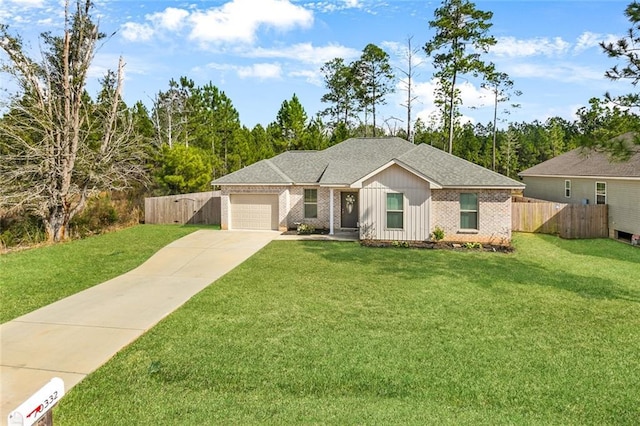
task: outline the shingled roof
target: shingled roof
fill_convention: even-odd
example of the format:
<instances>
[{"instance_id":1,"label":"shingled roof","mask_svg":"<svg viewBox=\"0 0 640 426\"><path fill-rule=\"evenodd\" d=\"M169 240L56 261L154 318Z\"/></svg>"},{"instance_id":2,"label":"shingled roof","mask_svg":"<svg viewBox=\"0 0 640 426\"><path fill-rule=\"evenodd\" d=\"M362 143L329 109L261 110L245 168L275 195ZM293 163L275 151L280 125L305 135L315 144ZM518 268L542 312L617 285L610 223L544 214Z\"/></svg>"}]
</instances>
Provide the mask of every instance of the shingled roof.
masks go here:
<instances>
[{"instance_id":1,"label":"shingled roof","mask_svg":"<svg viewBox=\"0 0 640 426\"><path fill-rule=\"evenodd\" d=\"M352 138L322 151L289 151L270 159L260 161L254 164L213 181L212 185L288 185L315 184L329 186L350 186L384 166L394 163L416 172L441 187L486 187L523 188L524 184L452 155L428 145L416 145L397 137L390 138Z\"/></svg>"},{"instance_id":2,"label":"shingled roof","mask_svg":"<svg viewBox=\"0 0 640 426\"><path fill-rule=\"evenodd\" d=\"M518 174L523 177L534 176L585 177L636 178L640 178L640 145L629 145L630 156L623 161L612 158L605 150L592 148L578 148L527 169ZM632 134L628 133L618 137L628 141Z\"/></svg>"}]
</instances>

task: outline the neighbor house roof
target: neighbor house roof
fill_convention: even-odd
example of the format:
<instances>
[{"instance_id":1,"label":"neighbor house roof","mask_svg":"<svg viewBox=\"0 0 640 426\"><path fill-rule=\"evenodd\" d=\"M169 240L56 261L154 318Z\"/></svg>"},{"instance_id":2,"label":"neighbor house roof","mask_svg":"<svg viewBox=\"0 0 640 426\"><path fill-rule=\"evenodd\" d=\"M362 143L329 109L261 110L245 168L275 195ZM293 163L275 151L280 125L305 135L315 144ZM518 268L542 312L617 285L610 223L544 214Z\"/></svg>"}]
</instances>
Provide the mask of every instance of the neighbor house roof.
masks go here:
<instances>
[{"instance_id":1,"label":"neighbor house roof","mask_svg":"<svg viewBox=\"0 0 640 426\"><path fill-rule=\"evenodd\" d=\"M612 157L607 151L600 148L578 148L527 169L518 174L523 177L531 176L550 177L599 177L622 178L640 178L640 145L628 144L629 157L622 160ZM615 139L628 142L632 140L633 134L627 133Z\"/></svg>"},{"instance_id":2,"label":"neighbor house roof","mask_svg":"<svg viewBox=\"0 0 640 426\"><path fill-rule=\"evenodd\" d=\"M286 185L315 184L327 186L352 186L370 174L393 164L397 164L419 175L440 187L482 187L523 188L524 184L452 155L428 145L415 145L400 138L353 138L321 151L289 151L270 159L261 161L213 181L213 185Z\"/></svg>"}]
</instances>

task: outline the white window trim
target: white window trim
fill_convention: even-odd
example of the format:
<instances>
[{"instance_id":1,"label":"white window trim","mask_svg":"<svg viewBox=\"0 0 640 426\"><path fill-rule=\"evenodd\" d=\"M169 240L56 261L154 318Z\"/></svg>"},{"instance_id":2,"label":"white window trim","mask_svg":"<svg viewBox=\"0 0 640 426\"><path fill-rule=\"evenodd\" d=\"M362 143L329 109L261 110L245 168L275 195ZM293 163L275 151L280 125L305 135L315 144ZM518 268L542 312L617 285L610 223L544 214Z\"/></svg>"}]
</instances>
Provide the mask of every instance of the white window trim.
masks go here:
<instances>
[{"instance_id":1,"label":"white window trim","mask_svg":"<svg viewBox=\"0 0 640 426\"><path fill-rule=\"evenodd\" d=\"M317 219L318 215L318 192L317 188L304 188L303 193L303 215L304 219ZM306 199L306 191L308 190L315 190L316 192L316 201L314 202L307 202ZM307 217L306 214L306 206L308 205L315 205L316 207L316 216L314 217Z\"/></svg>"},{"instance_id":2,"label":"white window trim","mask_svg":"<svg viewBox=\"0 0 640 426\"><path fill-rule=\"evenodd\" d=\"M603 184L604 186L604 193L602 194L600 194L604 196L604 202L603 204L607 205L607 183L605 182L599 181L601 182L596 181L595 186L595 204L598 204L598 197L599 193L598 188L598 184Z\"/></svg>"},{"instance_id":3,"label":"white window trim","mask_svg":"<svg viewBox=\"0 0 640 426\"><path fill-rule=\"evenodd\" d=\"M394 231L401 231L405 230L405 197L404 193L398 192L386 192L385 195L385 230ZM388 210L388 194L398 194L402 196L402 210ZM401 212L402 214L402 228L392 228L388 226L388 212L396 213Z\"/></svg>"},{"instance_id":4,"label":"white window trim","mask_svg":"<svg viewBox=\"0 0 640 426\"><path fill-rule=\"evenodd\" d=\"M571 184L571 180L565 180L564 194L565 198L571 198L571 190L572 192ZM568 194L567 196L567 192L568 190Z\"/></svg>"},{"instance_id":5,"label":"white window trim","mask_svg":"<svg viewBox=\"0 0 640 426\"><path fill-rule=\"evenodd\" d=\"M460 198L458 202L459 208L459 224L461 221L461 217L462 213L467 213L476 212L476 228L464 228L460 227L460 230L462 233L472 231L479 231L480 219L479 209L480 201L478 193L472 192L460 192ZM461 204L461 199L462 194L476 194L476 210L463 210Z\"/></svg>"}]
</instances>

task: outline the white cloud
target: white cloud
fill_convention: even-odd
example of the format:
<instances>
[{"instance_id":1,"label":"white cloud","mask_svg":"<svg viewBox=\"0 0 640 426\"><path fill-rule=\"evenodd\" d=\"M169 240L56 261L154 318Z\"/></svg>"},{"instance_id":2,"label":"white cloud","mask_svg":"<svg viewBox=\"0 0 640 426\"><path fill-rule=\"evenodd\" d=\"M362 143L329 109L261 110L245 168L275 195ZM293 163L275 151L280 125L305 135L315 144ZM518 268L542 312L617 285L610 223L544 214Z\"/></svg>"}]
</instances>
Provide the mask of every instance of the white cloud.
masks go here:
<instances>
[{"instance_id":1,"label":"white cloud","mask_svg":"<svg viewBox=\"0 0 640 426\"><path fill-rule=\"evenodd\" d=\"M464 82L456 87L460 91L460 95L462 100L462 105L468 108L481 108L487 106L493 102L493 95L490 90L475 86L468 82Z\"/></svg>"},{"instance_id":2,"label":"white cloud","mask_svg":"<svg viewBox=\"0 0 640 426\"><path fill-rule=\"evenodd\" d=\"M291 77L298 78L305 78L306 82L315 86L323 87L323 80L322 76L319 72L311 70L302 70L300 71L293 71L286 74Z\"/></svg>"},{"instance_id":3,"label":"white cloud","mask_svg":"<svg viewBox=\"0 0 640 426\"><path fill-rule=\"evenodd\" d=\"M257 78L261 80L272 79L280 79L282 74L282 67L278 64L261 63L259 64L253 64L252 66L244 67L237 67L238 76L241 78Z\"/></svg>"},{"instance_id":4,"label":"white cloud","mask_svg":"<svg viewBox=\"0 0 640 426\"><path fill-rule=\"evenodd\" d=\"M340 0L338 1L320 1L306 4L307 6L322 13L331 13L348 9L363 9L363 4L361 0Z\"/></svg>"},{"instance_id":5,"label":"white cloud","mask_svg":"<svg viewBox=\"0 0 640 426\"><path fill-rule=\"evenodd\" d=\"M418 102L413 102L414 117L421 119L429 128L439 122L440 116L440 110L435 105L435 93L437 89L437 83L435 79L429 81L417 83L413 86L412 94L416 95ZM401 102L405 102L407 100L403 98ZM404 97L407 94L403 94Z\"/></svg>"},{"instance_id":6,"label":"white cloud","mask_svg":"<svg viewBox=\"0 0 640 426\"><path fill-rule=\"evenodd\" d=\"M300 6L295 5L286 0L261 0L257 2L253 0L233 0L220 7L210 9L204 12L198 11L192 13L190 19L193 27L189 38L205 43L212 42L234 42L251 43L255 41L257 31L262 27L273 28L285 31L296 27L309 28L313 22L313 16L312 12Z\"/></svg>"},{"instance_id":7,"label":"white cloud","mask_svg":"<svg viewBox=\"0 0 640 426\"><path fill-rule=\"evenodd\" d=\"M186 18L189 16L189 12L185 10L170 7L161 12L156 13L147 16L147 19L154 23L154 27L173 31L177 31L181 29L185 23Z\"/></svg>"},{"instance_id":8,"label":"white cloud","mask_svg":"<svg viewBox=\"0 0 640 426\"><path fill-rule=\"evenodd\" d=\"M578 37L574 50L574 51L579 52L583 51L596 46L602 41L603 41L604 37L600 34L589 32L585 32Z\"/></svg>"},{"instance_id":9,"label":"white cloud","mask_svg":"<svg viewBox=\"0 0 640 426\"><path fill-rule=\"evenodd\" d=\"M544 38L537 38L522 40L510 36L508 37L498 37L496 45L491 48L490 52L499 56L516 57L541 56L557 56L566 53L569 49L571 44L565 41L560 37L556 37L552 39Z\"/></svg>"},{"instance_id":10,"label":"white cloud","mask_svg":"<svg viewBox=\"0 0 640 426\"><path fill-rule=\"evenodd\" d=\"M234 70L238 67L236 67L230 64L210 63L206 65L206 69L211 69L219 71L225 71Z\"/></svg>"},{"instance_id":11,"label":"white cloud","mask_svg":"<svg viewBox=\"0 0 640 426\"><path fill-rule=\"evenodd\" d=\"M153 37L155 33L154 29L150 26L146 24L140 24L132 22L126 22L121 28L121 33L124 38L129 41L148 41Z\"/></svg>"},{"instance_id":12,"label":"white cloud","mask_svg":"<svg viewBox=\"0 0 640 426\"><path fill-rule=\"evenodd\" d=\"M414 116L421 119L428 126L439 125L440 121L441 110L435 104L435 95L438 85L436 78L429 81L416 83L413 88L412 95L417 96L417 102L413 103ZM492 95L490 91L476 86L469 82L464 82L456 86L460 93L464 109L475 108L481 109L492 106ZM461 124L468 122L474 124L479 120L464 114L456 119ZM405 103L407 99L402 99L397 103ZM405 92L402 96L406 96Z\"/></svg>"},{"instance_id":13,"label":"white cloud","mask_svg":"<svg viewBox=\"0 0 640 426\"><path fill-rule=\"evenodd\" d=\"M243 56L251 57L270 58L281 58L292 59L306 63L313 64L322 64L337 57L348 59L357 57L359 53L357 50L343 46L331 44L321 47L315 47L310 43L301 43L286 47L269 49L263 48L255 48L243 54Z\"/></svg>"},{"instance_id":14,"label":"white cloud","mask_svg":"<svg viewBox=\"0 0 640 426\"><path fill-rule=\"evenodd\" d=\"M44 0L8 0L8 3L12 3L19 6L26 7L35 7L39 8L44 6Z\"/></svg>"},{"instance_id":15,"label":"white cloud","mask_svg":"<svg viewBox=\"0 0 640 426\"><path fill-rule=\"evenodd\" d=\"M487 99L491 96L491 92L489 90L474 86L471 82L464 82L456 85L456 89L460 91L460 97L462 100L462 104L466 107L481 107L487 104ZM438 87L437 79L431 79L430 81L417 83L413 86L412 94L418 97L423 104L428 105L434 105L435 97L435 93ZM405 92L402 96L406 96ZM404 103L405 99L402 100Z\"/></svg>"},{"instance_id":16,"label":"white cloud","mask_svg":"<svg viewBox=\"0 0 640 426\"><path fill-rule=\"evenodd\" d=\"M169 31L173 32L178 31L184 26L189 15L189 11L170 7L163 11L144 16L149 23L144 23L128 22L122 25L121 29L123 37L129 41L148 41L158 34L163 34Z\"/></svg>"},{"instance_id":17,"label":"white cloud","mask_svg":"<svg viewBox=\"0 0 640 426\"><path fill-rule=\"evenodd\" d=\"M297 27L308 28L313 24L313 13L309 10L293 4L288 0L232 0L219 7L215 7L204 10L194 8L190 11L185 9L169 7L163 11L145 16L146 23L128 22L122 26L123 36L130 41L147 41L156 35L177 32L186 27L189 32L189 39L199 41L204 47L210 43L241 43L246 44L253 43L256 39L258 31L263 28L274 29L281 31L287 31Z\"/></svg>"},{"instance_id":18,"label":"white cloud","mask_svg":"<svg viewBox=\"0 0 640 426\"><path fill-rule=\"evenodd\" d=\"M0 19L6 24L23 24L32 22L32 15L45 7L45 0L0 0Z\"/></svg>"},{"instance_id":19,"label":"white cloud","mask_svg":"<svg viewBox=\"0 0 640 426\"><path fill-rule=\"evenodd\" d=\"M536 63L523 63L521 64L510 64L508 72L512 77L537 78L564 82L569 83L584 83L590 81L597 80L602 81L604 72L601 69L595 70L591 68L570 63L558 63L554 64L548 63L544 64Z\"/></svg>"},{"instance_id":20,"label":"white cloud","mask_svg":"<svg viewBox=\"0 0 640 426\"><path fill-rule=\"evenodd\" d=\"M258 63L247 66L240 66L226 63L207 63L206 69L218 71L223 74L227 72L235 72L238 76L238 77L243 79L254 78L261 80L276 79L281 79L283 72L281 65L276 63Z\"/></svg>"}]
</instances>

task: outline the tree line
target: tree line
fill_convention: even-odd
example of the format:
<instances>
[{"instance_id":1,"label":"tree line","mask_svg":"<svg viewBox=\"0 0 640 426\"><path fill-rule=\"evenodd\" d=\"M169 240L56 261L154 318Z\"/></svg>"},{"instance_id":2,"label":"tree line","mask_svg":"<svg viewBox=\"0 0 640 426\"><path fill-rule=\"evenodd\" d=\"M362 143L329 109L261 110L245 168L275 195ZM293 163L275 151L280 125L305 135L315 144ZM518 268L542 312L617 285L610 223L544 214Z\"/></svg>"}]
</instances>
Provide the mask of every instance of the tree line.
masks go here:
<instances>
[{"instance_id":1,"label":"tree line","mask_svg":"<svg viewBox=\"0 0 640 426\"><path fill-rule=\"evenodd\" d=\"M321 99L327 108L310 117L295 93L282 102L271 123L250 128L243 125L231 99L211 82L199 87L187 75L168 82L168 87L156 94L150 109L140 101L129 107L121 97L122 63L101 80L101 89L94 99L86 91L87 72L98 43L106 41L91 16L93 5L89 0L76 0L75 6L66 1L65 28L61 36L42 34L43 55L39 61L29 57L19 37L11 33L6 25L0 25L0 49L6 57L1 69L13 77L19 88L0 119L0 236L20 217L29 217L51 242L66 239L74 222L100 219L98 227L115 218L108 202L96 196L111 191L127 194L129 199L149 195L164 195L211 190L210 180L288 150L322 150L350 137L391 135L434 146L475 163L517 179L517 172L579 146L599 144L625 132L640 130L640 120L633 110L640 105L637 96L591 98L589 105L578 110L574 122L556 116L543 122L501 124L501 106L518 93L511 78L482 57L496 41L490 34L492 12L479 11L469 0L444 0L429 23L436 35L420 49L412 45L412 37L407 38L403 66L396 76L388 52L370 43L352 63L336 57L321 67L326 92ZM494 118L489 123L461 124L459 109L462 101L457 83L465 74L479 78L494 96ZM433 60L439 116L429 122L412 119L413 83L417 57L421 52ZM625 12L633 26L627 37L615 44L602 44L603 51L611 57L627 59L629 65L623 68L614 67L605 74L610 79L631 79L635 84L639 75L633 42L637 42L635 29L640 19L638 3L633 2ZM405 91L406 127L397 128L379 120L379 108L397 87ZM623 155L622 147L607 146L612 152Z\"/></svg>"}]
</instances>

